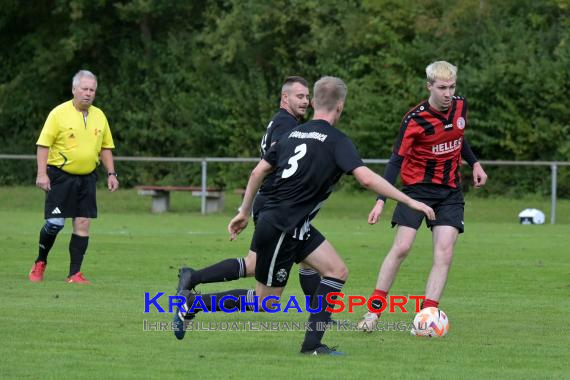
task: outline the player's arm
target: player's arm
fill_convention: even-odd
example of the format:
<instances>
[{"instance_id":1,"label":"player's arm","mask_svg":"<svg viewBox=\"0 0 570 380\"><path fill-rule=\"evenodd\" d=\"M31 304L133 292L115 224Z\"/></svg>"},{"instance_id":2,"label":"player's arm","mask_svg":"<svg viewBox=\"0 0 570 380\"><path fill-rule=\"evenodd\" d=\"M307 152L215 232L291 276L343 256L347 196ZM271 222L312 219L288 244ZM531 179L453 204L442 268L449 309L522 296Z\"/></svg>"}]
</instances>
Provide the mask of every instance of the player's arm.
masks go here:
<instances>
[{"instance_id":1,"label":"player's arm","mask_svg":"<svg viewBox=\"0 0 570 380\"><path fill-rule=\"evenodd\" d=\"M477 188L484 186L487 180L487 175L486 173L479 162L476 162L473 166L473 176L474 186Z\"/></svg>"},{"instance_id":2,"label":"player's arm","mask_svg":"<svg viewBox=\"0 0 570 380\"><path fill-rule=\"evenodd\" d=\"M394 185L400 172L401 166L403 161L403 157L395 153L393 153L386 167L384 174L384 178L390 184ZM376 201L376 203L373 208L370 212L368 218L368 224L375 224L379 218L382 213L386 198L383 194L378 194Z\"/></svg>"},{"instance_id":3,"label":"player's arm","mask_svg":"<svg viewBox=\"0 0 570 380\"><path fill-rule=\"evenodd\" d=\"M274 167L264 159L262 159L253 170L250 175L242 203L238 213L230 222L228 226L228 231L230 235L230 240L235 240L238 234L247 227L249 216L251 213L252 204L256 194L267 175L273 171Z\"/></svg>"},{"instance_id":4,"label":"player's arm","mask_svg":"<svg viewBox=\"0 0 570 380\"><path fill-rule=\"evenodd\" d=\"M396 153L393 152L387 165L383 176L386 181L393 185L395 184L400 172L403 160L403 157ZM381 200L385 201L386 197L381 194L377 195L377 200Z\"/></svg>"},{"instance_id":5,"label":"player's arm","mask_svg":"<svg viewBox=\"0 0 570 380\"><path fill-rule=\"evenodd\" d=\"M403 203L410 207L423 213L431 220L435 220L435 214L433 209L421 202L416 201L411 198L397 189L386 180L365 166L361 166L355 169L351 172L362 186L386 197Z\"/></svg>"},{"instance_id":6,"label":"player's arm","mask_svg":"<svg viewBox=\"0 0 570 380\"><path fill-rule=\"evenodd\" d=\"M115 171L112 150L110 149L103 148L100 153L101 162L102 162L108 174L107 177L108 190L112 192L117 190L119 186L119 182Z\"/></svg>"},{"instance_id":7,"label":"player's arm","mask_svg":"<svg viewBox=\"0 0 570 380\"><path fill-rule=\"evenodd\" d=\"M470 167L473 167L475 163L479 162L478 161L467 140L465 137L462 143L461 155L462 159L466 161Z\"/></svg>"},{"instance_id":8,"label":"player's arm","mask_svg":"<svg viewBox=\"0 0 570 380\"><path fill-rule=\"evenodd\" d=\"M37 170L36 185L40 188L45 191L49 191L51 187L50 184L50 180L47 174L47 164L49 152L49 148L41 145L37 145L37 152L36 156L37 162Z\"/></svg>"},{"instance_id":9,"label":"player's arm","mask_svg":"<svg viewBox=\"0 0 570 380\"><path fill-rule=\"evenodd\" d=\"M245 192L241 207L240 212L248 216L251 214L251 210L254 198L261 185L266 176L271 173L274 169L266 160L262 159L251 172Z\"/></svg>"},{"instance_id":10,"label":"player's arm","mask_svg":"<svg viewBox=\"0 0 570 380\"><path fill-rule=\"evenodd\" d=\"M469 144L465 138L462 143L461 157L472 167L473 171L473 183L476 188L481 187L485 185L487 179L487 175L478 161Z\"/></svg>"},{"instance_id":11,"label":"player's arm","mask_svg":"<svg viewBox=\"0 0 570 380\"><path fill-rule=\"evenodd\" d=\"M40 133L40 135L36 143L37 149L36 157L37 161L37 170L36 185L45 191L49 191L51 188L50 180L47 174L47 164L50 148L54 143L58 134L58 125L57 118L53 110L48 116Z\"/></svg>"},{"instance_id":12,"label":"player's arm","mask_svg":"<svg viewBox=\"0 0 570 380\"><path fill-rule=\"evenodd\" d=\"M399 175L404 158L403 155L411 147L414 137L414 121L412 120L406 115L403 120L393 146L393 151L385 170L384 177L390 184L394 185ZM386 197L381 194L378 194L376 202L368 217L368 224L375 224L382 213L384 205L385 205Z\"/></svg>"}]
</instances>

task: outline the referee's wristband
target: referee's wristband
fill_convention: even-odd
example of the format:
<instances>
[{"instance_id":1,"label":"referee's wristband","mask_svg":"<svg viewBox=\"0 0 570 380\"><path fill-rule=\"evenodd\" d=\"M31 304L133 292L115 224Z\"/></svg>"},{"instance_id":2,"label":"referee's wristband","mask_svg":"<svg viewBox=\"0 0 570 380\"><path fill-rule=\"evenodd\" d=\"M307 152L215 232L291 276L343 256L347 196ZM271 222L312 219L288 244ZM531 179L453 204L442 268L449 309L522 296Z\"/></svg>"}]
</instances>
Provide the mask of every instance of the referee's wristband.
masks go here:
<instances>
[{"instance_id":1,"label":"referee's wristband","mask_svg":"<svg viewBox=\"0 0 570 380\"><path fill-rule=\"evenodd\" d=\"M106 175L111 176L119 177L118 176L116 172L115 172L110 172Z\"/></svg>"}]
</instances>

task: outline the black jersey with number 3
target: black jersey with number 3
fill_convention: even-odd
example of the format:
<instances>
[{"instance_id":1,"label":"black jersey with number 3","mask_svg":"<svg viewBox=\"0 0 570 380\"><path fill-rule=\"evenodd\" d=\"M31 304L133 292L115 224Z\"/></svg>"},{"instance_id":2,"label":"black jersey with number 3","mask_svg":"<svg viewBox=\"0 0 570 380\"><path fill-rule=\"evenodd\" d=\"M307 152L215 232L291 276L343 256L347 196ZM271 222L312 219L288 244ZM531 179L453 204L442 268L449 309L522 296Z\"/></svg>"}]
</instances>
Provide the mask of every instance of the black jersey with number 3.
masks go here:
<instances>
[{"instance_id":1,"label":"black jersey with number 3","mask_svg":"<svg viewBox=\"0 0 570 380\"><path fill-rule=\"evenodd\" d=\"M269 149L263 159L276 168L272 191L267 195L268 199L261 212L266 220L280 230L293 234L296 228L305 224L308 228L310 219L314 217L331 192L333 187L338 181L342 174L349 174L355 169L364 165L352 141L342 132L323 120L312 120L296 128ZM303 235L297 238L303 239Z\"/></svg>"}]
</instances>

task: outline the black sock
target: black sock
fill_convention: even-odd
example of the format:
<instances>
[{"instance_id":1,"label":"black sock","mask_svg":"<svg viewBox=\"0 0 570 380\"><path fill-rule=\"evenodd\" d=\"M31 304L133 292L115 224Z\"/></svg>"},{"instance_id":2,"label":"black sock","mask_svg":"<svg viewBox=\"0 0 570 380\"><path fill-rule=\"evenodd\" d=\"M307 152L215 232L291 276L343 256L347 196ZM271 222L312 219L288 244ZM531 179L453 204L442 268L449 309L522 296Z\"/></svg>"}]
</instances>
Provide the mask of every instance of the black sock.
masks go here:
<instances>
[{"instance_id":1,"label":"black sock","mask_svg":"<svg viewBox=\"0 0 570 380\"><path fill-rule=\"evenodd\" d=\"M330 314L332 313L326 311L326 307L332 307L331 303L327 302L326 297L330 292L340 292L344 284L344 281L329 277L323 277L315 295L315 300L312 305L312 307L317 307L318 297L322 297L322 307L319 312L311 314L309 318L309 324L310 328L306 332L304 341L301 350L304 351L314 349L320 345L325 331L322 326L330 321Z\"/></svg>"},{"instance_id":2,"label":"black sock","mask_svg":"<svg viewBox=\"0 0 570 380\"><path fill-rule=\"evenodd\" d=\"M50 251L56 239L58 232L64 227L58 228L60 226L50 225L47 222L42 228L40 232L39 239L39 252L37 257L36 262L41 261L45 262L47 265L47 258ZM49 228L53 226L54 228Z\"/></svg>"},{"instance_id":3,"label":"black sock","mask_svg":"<svg viewBox=\"0 0 570 380\"><path fill-rule=\"evenodd\" d=\"M87 236L80 236L72 233L71 239L69 245L70 260L70 264L69 277L79 272L87 249L89 237Z\"/></svg>"},{"instance_id":4,"label":"black sock","mask_svg":"<svg viewBox=\"0 0 570 380\"><path fill-rule=\"evenodd\" d=\"M318 272L311 268L303 268L299 267L299 278L301 287L305 295L310 297L310 303L312 306L313 299L321 281L321 277Z\"/></svg>"},{"instance_id":5,"label":"black sock","mask_svg":"<svg viewBox=\"0 0 570 380\"><path fill-rule=\"evenodd\" d=\"M195 271L192 275L192 287L199 284L208 283L230 281L238 279L241 277L245 277L245 262L243 258L236 259L227 259L205 268Z\"/></svg>"},{"instance_id":6,"label":"black sock","mask_svg":"<svg viewBox=\"0 0 570 380\"><path fill-rule=\"evenodd\" d=\"M253 304L255 301L255 291L252 289L249 290L245 289L235 289L219 293L205 294L200 294L196 296L201 298L203 302L201 303L197 301L192 303L195 305L195 311L202 311L201 307L203 303L208 311L223 311L220 305L220 300L225 296L232 296L238 299L232 299L232 298L224 300L223 306L227 310L225 311L236 308L238 312L241 309L242 297L245 297L245 303L247 301L246 310L251 311L255 310ZM188 308L192 308L192 304L188 304Z\"/></svg>"}]
</instances>

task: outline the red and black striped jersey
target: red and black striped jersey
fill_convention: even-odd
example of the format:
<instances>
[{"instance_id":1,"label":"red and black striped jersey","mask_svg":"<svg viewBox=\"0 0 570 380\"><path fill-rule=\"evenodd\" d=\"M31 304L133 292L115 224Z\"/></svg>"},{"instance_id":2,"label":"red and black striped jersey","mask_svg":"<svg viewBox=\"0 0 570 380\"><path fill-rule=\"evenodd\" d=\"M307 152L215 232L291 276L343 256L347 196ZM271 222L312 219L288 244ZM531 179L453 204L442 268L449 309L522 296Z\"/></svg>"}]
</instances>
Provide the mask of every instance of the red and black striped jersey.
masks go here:
<instances>
[{"instance_id":1,"label":"red and black striped jersey","mask_svg":"<svg viewBox=\"0 0 570 380\"><path fill-rule=\"evenodd\" d=\"M399 156L403 158L400 174L404 185L410 185L422 183L437 184L456 188L460 187L460 176L461 154L465 128L467 127L467 100L458 96L454 96L450 107L446 113L439 112L429 105L427 100L414 107L405 115L401 124L400 131L393 148L393 156Z\"/></svg>"}]
</instances>

